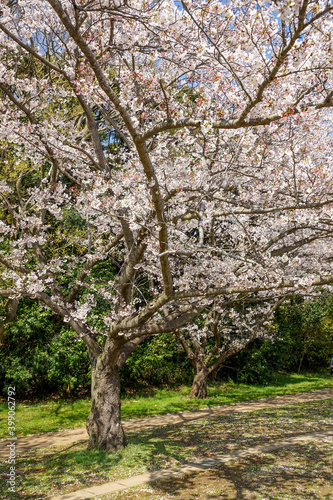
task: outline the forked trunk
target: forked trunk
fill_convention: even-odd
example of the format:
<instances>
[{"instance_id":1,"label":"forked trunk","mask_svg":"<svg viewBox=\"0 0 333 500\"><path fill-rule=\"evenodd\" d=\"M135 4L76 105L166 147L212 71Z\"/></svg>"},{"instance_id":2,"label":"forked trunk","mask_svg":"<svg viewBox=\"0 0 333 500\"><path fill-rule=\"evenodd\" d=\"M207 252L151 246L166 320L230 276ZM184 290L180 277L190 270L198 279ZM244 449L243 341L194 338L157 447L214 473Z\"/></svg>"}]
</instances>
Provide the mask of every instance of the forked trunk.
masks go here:
<instances>
[{"instance_id":1,"label":"forked trunk","mask_svg":"<svg viewBox=\"0 0 333 500\"><path fill-rule=\"evenodd\" d=\"M188 397L193 398L202 399L207 398L207 383L208 373L207 369L203 368L197 370L194 378L191 390Z\"/></svg>"},{"instance_id":2,"label":"forked trunk","mask_svg":"<svg viewBox=\"0 0 333 500\"><path fill-rule=\"evenodd\" d=\"M127 443L121 423L120 375L118 368L112 367L107 367L98 359L96 365L92 371L92 386L91 390L92 396L92 405L90 413L87 420L87 430L89 437L89 448L97 448L101 450L107 450L111 452L115 452L124 447Z\"/></svg>"}]
</instances>

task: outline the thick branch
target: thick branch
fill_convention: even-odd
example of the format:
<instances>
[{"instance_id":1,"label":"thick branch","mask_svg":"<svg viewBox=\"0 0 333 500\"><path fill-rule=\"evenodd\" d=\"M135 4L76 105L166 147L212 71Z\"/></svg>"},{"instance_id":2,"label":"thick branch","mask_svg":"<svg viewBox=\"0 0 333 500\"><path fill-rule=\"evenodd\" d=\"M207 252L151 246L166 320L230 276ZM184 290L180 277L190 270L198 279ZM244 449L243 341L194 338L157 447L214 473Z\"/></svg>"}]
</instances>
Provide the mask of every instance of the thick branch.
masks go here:
<instances>
[{"instance_id":1,"label":"thick branch","mask_svg":"<svg viewBox=\"0 0 333 500\"><path fill-rule=\"evenodd\" d=\"M165 292L168 295L172 295L173 291L173 282L170 268L168 252L168 235L167 224L165 220L163 202L156 175L145 143L143 142L136 143L139 155L145 171L146 176L150 186L150 190L154 205L159 228L159 248L161 268L164 282Z\"/></svg>"},{"instance_id":2,"label":"thick branch","mask_svg":"<svg viewBox=\"0 0 333 500\"><path fill-rule=\"evenodd\" d=\"M241 114L238 119L238 123L243 123L245 119L251 111L262 99L264 92L269 85L275 78L279 70L283 64L289 53L295 44L301 33L304 28L304 22L306 14L306 10L308 5L308 0L304 0L300 11L299 20L298 26L290 40L287 46L283 48L273 68L268 76L264 80L259 87L257 93L256 97L250 101Z\"/></svg>"},{"instance_id":3,"label":"thick branch","mask_svg":"<svg viewBox=\"0 0 333 500\"><path fill-rule=\"evenodd\" d=\"M87 326L82 323L81 321L75 320L71 317L70 311L53 300L49 295L44 292L39 292L35 297L46 305L53 311L57 314L64 318L69 317L69 324L78 335L79 338L83 340L86 344L91 354L96 358L102 353L102 349L98 343L94 338L94 336Z\"/></svg>"},{"instance_id":4,"label":"thick branch","mask_svg":"<svg viewBox=\"0 0 333 500\"><path fill-rule=\"evenodd\" d=\"M128 130L133 138L136 137L137 133L133 125L129 115L121 104L120 100L117 95L112 89L103 73L93 52L80 33L73 25L70 19L62 6L60 1L56 0L47 0L57 14L61 21L72 38L85 56L91 67L99 83L101 88L109 98L124 121Z\"/></svg>"},{"instance_id":5,"label":"thick branch","mask_svg":"<svg viewBox=\"0 0 333 500\"><path fill-rule=\"evenodd\" d=\"M291 211L302 211L322 207L333 204L333 199L329 199L321 202L309 203L304 203L282 206L278 206L267 208L240 209L236 208L235 210L227 210L213 213L213 218L221 217L229 215L262 215L271 213Z\"/></svg>"},{"instance_id":6,"label":"thick branch","mask_svg":"<svg viewBox=\"0 0 333 500\"><path fill-rule=\"evenodd\" d=\"M281 256L285 254L289 254L295 250L299 248L309 244L319 239L322 239L329 236L333 237L333 231L329 231L325 230L326 231L321 231L321 232L311 236L301 239L290 245L287 245L280 248L272 251L271 254L273 256Z\"/></svg>"},{"instance_id":7,"label":"thick branch","mask_svg":"<svg viewBox=\"0 0 333 500\"><path fill-rule=\"evenodd\" d=\"M218 368L225 360L238 352L248 345L252 341L257 337L259 331L263 326L266 321L271 317L279 306L286 300L287 296L283 296L282 298L275 303L269 311L257 324L253 330L249 338L245 340L237 346L234 346L229 349L221 354L208 369L209 374Z\"/></svg>"},{"instance_id":8,"label":"thick branch","mask_svg":"<svg viewBox=\"0 0 333 500\"><path fill-rule=\"evenodd\" d=\"M249 294L265 291L270 291L284 289L297 289L297 284L292 277L284 279L279 283L272 285L248 287L244 286L228 286L216 288L209 288L205 291L200 292L200 291L194 289L182 292L176 292L174 296L174 300L189 298L205 298L236 294L251 293ZM333 275L329 275L325 277L319 277L307 285L310 287L329 285L333 284Z\"/></svg>"},{"instance_id":9,"label":"thick branch","mask_svg":"<svg viewBox=\"0 0 333 500\"><path fill-rule=\"evenodd\" d=\"M201 304L191 306L187 309L185 313L179 315L171 319L166 318L151 325L147 325L137 328L132 337L129 338L134 338L138 336L147 335L151 335L161 333L175 332L178 329L185 325L203 311L205 306Z\"/></svg>"},{"instance_id":10,"label":"thick branch","mask_svg":"<svg viewBox=\"0 0 333 500\"><path fill-rule=\"evenodd\" d=\"M101 170L107 172L109 171L109 167L104 154L98 131L98 128L92 111L89 105L83 96L79 94L77 94L78 99L85 113L87 120L89 130L93 144L96 155L98 159L99 165Z\"/></svg>"},{"instance_id":11,"label":"thick branch","mask_svg":"<svg viewBox=\"0 0 333 500\"><path fill-rule=\"evenodd\" d=\"M4 340L4 333L6 324L10 323L14 319L16 315L19 302L19 299L13 298L15 299L8 299L5 305L5 316L4 320L0 323L0 348L3 344Z\"/></svg>"},{"instance_id":12,"label":"thick branch","mask_svg":"<svg viewBox=\"0 0 333 500\"><path fill-rule=\"evenodd\" d=\"M241 122L237 119L227 120L228 119L213 120L211 123L213 129L218 129L231 130L245 128L264 126L278 121L286 116L283 112L265 117L252 118ZM199 119L185 118L185 119L166 121L156 125L144 133L139 135L138 139L143 141L151 138L160 133L185 128L200 128L204 121L204 118ZM318 109L333 107L333 96L331 92L326 98L319 102L315 103L311 103L293 108L293 104L288 109L292 109L294 115L305 111L309 108Z\"/></svg>"},{"instance_id":13,"label":"thick branch","mask_svg":"<svg viewBox=\"0 0 333 500\"><path fill-rule=\"evenodd\" d=\"M189 344L182 333L177 331L176 334L188 358L193 368L195 369L195 356L189 345Z\"/></svg>"},{"instance_id":14,"label":"thick branch","mask_svg":"<svg viewBox=\"0 0 333 500\"><path fill-rule=\"evenodd\" d=\"M74 301L77 295L82 287L83 281L91 269L100 261L105 259L107 255L119 242L123 238L123 233L121 233L113 239L101 252L104 257L96 256L88 260L85 267L81 272L77 280L77 282L71 290L66 300L70 305Z\"/></svg>"}]
</instances>

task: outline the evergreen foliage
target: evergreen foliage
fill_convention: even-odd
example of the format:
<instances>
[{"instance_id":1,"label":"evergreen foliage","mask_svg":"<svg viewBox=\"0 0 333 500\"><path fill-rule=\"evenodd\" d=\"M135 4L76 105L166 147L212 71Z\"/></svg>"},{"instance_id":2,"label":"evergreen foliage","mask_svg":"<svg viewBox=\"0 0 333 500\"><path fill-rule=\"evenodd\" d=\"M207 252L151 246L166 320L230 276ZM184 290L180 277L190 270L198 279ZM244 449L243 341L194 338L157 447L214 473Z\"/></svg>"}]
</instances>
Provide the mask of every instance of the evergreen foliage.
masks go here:
<instances>
[{"instance_id":1,"label":"evergreen foliage","mask_svg":"<svg viewBox=\"0 0 333 500\"><path fill-rule=\"evenodd\" d=\"M29 299L21 299L17 317L6 329L4 345L0 353L0 391L4 392L8 384L16 385L22 400L25 395L39 396L54 393L88 393L90 384L90 364L87 349L83 342L75 340L68 326L49 310L45 309ZM265 385L272 381L277 372L295 372L300 369L312 371L325 371L332 355L333 337L333 296L325 295L310 301L295 297L287 304L280 307L275 318L277 332L275 342L265 339L256 339L244 349L232 357L214 374L214 378L220 380L230 379L236 382ZM190 383L193 377L193 370L175 335L163 334L144 340L126 362L121 373L123 392L139 390L145 387L177 386L186 383ZM106 272L106 268L99 271Z\"/></svg>"}]
</instances>

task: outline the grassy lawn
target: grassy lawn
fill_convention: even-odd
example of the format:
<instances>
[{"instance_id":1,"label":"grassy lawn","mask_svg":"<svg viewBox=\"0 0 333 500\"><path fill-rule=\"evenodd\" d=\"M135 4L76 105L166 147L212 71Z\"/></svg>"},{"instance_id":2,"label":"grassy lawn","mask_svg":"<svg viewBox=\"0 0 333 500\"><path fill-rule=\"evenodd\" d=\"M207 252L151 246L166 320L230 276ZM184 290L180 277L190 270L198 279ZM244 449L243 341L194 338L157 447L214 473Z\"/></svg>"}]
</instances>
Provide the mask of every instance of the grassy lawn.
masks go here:
<instances>
[{"instance_id":1,"label":"grassy lawn","mask_svg":"<svg viewBox=\"0 0 333 500\"><path fill-rule=\"evenodd\" d=\"M275 381L269 385L264 386L228 383L221 383L211 384L208 390L208 398L204 400L188 399L189 387L183 387L178 390L163 389L150 392L146 394L137 394L132 397L124 397L122 403L122 419L131 419L209 407L230 404L244 401L297 393L327 388L333 388L333 378L326 374L297 374L293 375L277 375ZM16 409L16 437L25 435L59 430L84 426L90 409L90 399L72 401L60 400L55 401L51 399L36 404L18 403ZM7 438L7 404L3 402L0 406L0 438Z\"/></svg>"},{"instance_id":2,"label":"grassy lawn","mask_svg":"<svg viewBox=\"0 0 333 500\"><path fill-rule=\"evenodd\" d=\"M230 415L129 434L129 445L123 450L113 455L93 450L88 452L86 443L78 442L71 446L37 449L18 457L16 461L17 490L13 498L36 499L65 493L97 484L185 463L192 460L196 460L273 441L291 436L328 429L333 423L333 399L273 408L250 413ZM183 483L172 478L172 488L167 489L170 480L105 497L112 499L171 499L211 498L288 499L290 496L264 496L265 488L270 488L274 481L279 481L285 486L284 481L291 480L290 488L296 488L298 479L312 489L322 485L333 493L333 474L331 464L331 455L333 451L333 442L331 437L321 443L316 441L301 445L297 445L255 458L244 459L192 476L185 476ZM4 488L8 464L4 463L0 475L0 491L2 480ZM236 496L236 492L246 491L253 492L256 487L259 496ZM332 495L319 497L309 495L305 498L300 494L289 498L313 499L322 498L332 499ZM221 491L222 477L228 491L232 496L222 496ZM207 495L209 486L212 496ZM205 484L205 474L209 480ZM196 478L202 475L201 482Z\"/></svg>"}]
</instances>

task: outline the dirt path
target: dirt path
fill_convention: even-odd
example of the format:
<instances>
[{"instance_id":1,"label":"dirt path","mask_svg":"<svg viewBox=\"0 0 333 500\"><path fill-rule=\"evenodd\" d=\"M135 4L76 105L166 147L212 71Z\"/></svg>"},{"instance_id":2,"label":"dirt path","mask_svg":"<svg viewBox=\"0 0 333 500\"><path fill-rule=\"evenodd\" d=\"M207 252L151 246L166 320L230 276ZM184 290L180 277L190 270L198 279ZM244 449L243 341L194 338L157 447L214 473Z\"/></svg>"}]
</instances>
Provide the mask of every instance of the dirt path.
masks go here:
<instances>
[{"instance_id":1,"label":"dirt path","mask_svg":"<svg viewBox=\"0 0 333 500\"><path fill-rule=\"evenodd\" d=\"M324 389L310 392L257 400L234 404L178 413L122 421L125 432L136 432L153 428L184 423L196 420L235 413L244 413L272 407L299 403L333 398L333 389ZM45 433L17 438L16 443L16 454L21 454L32 449L69 444L79 441L88 439L85 427L61 431ZM7 459L8 455L8 445L11 439L0 440L0 459Z\"/></svg>"},{"instance_id":2,"label":"dirt path","mask_svg":"<svg viewBox=\"0 0 333 500\"><path fill-rule=\"evenodd\" d=\"M333 430L329 429L324 431L304 434L285 439L281 439L274 442L256 446L224 454L217 454L214 458L209 458L194 462L190 462L176 467L170 467L166 469L134 476L116 481L94 486L51 498L50 500L79 500L88 499L124 490L134 486L139 486L160 480L179 477L179 475L199 472L200 470L207 469L222 464L226 464L234 460L239 460L248 458L252 456L259 455L283 448L305 443L312 442L316 440L325 440L333 438Z\"/></svg>"}]
</instances>

